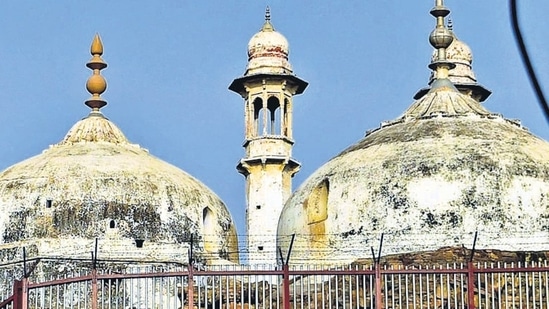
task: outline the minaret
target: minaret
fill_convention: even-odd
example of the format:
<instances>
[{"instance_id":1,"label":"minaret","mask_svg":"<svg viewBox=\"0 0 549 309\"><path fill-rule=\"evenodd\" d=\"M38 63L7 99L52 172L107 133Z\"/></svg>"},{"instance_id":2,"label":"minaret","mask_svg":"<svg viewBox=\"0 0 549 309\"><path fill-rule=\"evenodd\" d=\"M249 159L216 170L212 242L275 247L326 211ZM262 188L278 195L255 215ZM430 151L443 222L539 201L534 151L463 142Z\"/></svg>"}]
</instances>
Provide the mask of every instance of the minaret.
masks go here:
<instances>
[{"instance_id":1,"label":"minaret","mask_svg":"<svg viewBox=\"0 0 549 309\"><path fill-rule=\"evenodd\" d=\"M284 204L289 197L292 189L291 179L300 167L300 163L292 158L292 147L294 143L292 135L292 120L293 96L303 93L308 84L294 75L288 59L289 50L286 38L275 30L270 21L270 11L267 6L264 24L260 31L251 38L248 45L248 63L244 76L236 79L230 84L229 89L241 95L244 100L245 130L245 155L238 164L237 170L246 177L246 194L247 200L246 211L248 260L249 264L273 264L277 261L276 238L278 220Z\"/></svg>"}]
</instances>

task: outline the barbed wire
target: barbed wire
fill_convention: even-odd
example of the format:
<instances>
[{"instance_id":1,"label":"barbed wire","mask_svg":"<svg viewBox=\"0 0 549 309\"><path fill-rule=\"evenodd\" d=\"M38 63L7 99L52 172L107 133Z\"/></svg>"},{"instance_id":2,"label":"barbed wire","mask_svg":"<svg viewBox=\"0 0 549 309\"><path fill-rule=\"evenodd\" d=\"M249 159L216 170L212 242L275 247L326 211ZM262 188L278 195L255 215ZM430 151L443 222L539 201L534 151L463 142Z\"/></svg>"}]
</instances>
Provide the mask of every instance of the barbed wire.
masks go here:
<instances>
[{"instance_id":1,"label":"barbed wire","mask_svg":"<svg viewBox=\"0 0 549 309\"><path fill-rule=\"evenodd\" d=\"M365 233L348 238L342 237L341 233L327 233L323 234L313 234L278 235L278 242L268 242L262 245L261 254L279 257L279 245L286 256L290 239L295 236L290 257L301 259L310 257L314 257L320 262L336 259L340 256L356 256L356 258L372 258L371 249L379 250L381 233ZM423 233L393 234L389 233L383 234L385 238L382 248L382 255L400 253L426 251L446 247L457 246L467 248L472 248L474 233L468 232L466 233L448 233L444 235L431 235ZM481 249L489 249L502 250L502 248L507 247L506 251L532 251L549 250L549 233L545 232L535 234L524 232L509 231L505 232L480 232L477 247ZM200 239L194 240L193 245L197 259L210 260L220 259L220 252L216 250L209 251L203 248L214 247L220 242L211 240L217 235L204 235ZM251 234L238 241L238 248L222 252L223 256L239 255L240 260L250 263L263 260L258 255L250 254L251 249L247 247L246 237L252 237L262 238L267 234ZM45 256L29 258L27 261L62 259L74 261L88 261L92 259L81 257L91 253L91 248L86 249L80 245L78 252L67 242L66 249L72 249L71 254L60 257ZM116 252L106 252L109 258L105 258L100 249L97 262L164 263L169 261L157 259L149 259L115 258ZM189 256L190 242L182 245L181 257ZM0 267L20 263L21 259L15 259L17 255L8 262L0 263ZM141 251L146 250L146 242L143 248L136 249ZM184 264L181 260L173 263ZM162 243L173 244L163 241ZM100 244L103 239L99 239Z\"/></svg>"}]
</instances>

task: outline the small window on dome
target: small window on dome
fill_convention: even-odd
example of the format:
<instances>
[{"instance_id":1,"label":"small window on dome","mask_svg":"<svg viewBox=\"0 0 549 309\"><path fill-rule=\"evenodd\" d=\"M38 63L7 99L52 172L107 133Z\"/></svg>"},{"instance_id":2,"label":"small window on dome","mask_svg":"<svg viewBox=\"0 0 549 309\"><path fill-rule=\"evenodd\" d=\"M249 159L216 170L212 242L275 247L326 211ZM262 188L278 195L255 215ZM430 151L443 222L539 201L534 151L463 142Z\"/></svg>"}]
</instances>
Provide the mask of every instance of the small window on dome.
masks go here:
<instances>
[{"instance_id":1,"label":"small window on dome","mask_svg":"<svg viewBox=\"0 0 549 309\"><path fill-rule=\"evenodd\" d=\"M46 208L51 208L52 206L52 201L53 200L49 199L47 200L46 201Z\"/></svg>"},{"instance_id":2,"label":"small window on dome","mask_svg":"<svg viewBox=\"0 0 549 309\"><path fill-rule=\"evenodd\" d=\"M261 205L256 205L256 209L261 209Z\"/></svg>"},{"instance_id":3,"label":"small window on dome","mask_svg":"<svg viewBox=\"0 0 549 309\"><path fill-rule=\"evenodd\" d=\"M137 248L142 248L144 243L144 239L135 239L135 244Z\"/></svg>"},{"instance_id":4,"label":"small window on dome","mask_svg":"<svg viewBox=\"0 0 549 309\"><path fill-rule=\"evenodd\" d=\"M111 220L109 224L109 228L113 229L114 228L116 227L116 223L115 220Z\"/></svg>"},{"instance_id":5,"label":"small window on dome","mask_svg":"<svg viewBox=\"0 0 549 309\"><path fill-rule=\"evenodd\" d=\"M204 249L208 252L213 252L217 251L216 229L219 226L217 222L217 218L214 212L208 207L204 207L202 211L202 232L204 236L203 240L204 242Z\"/></svg>"},{"instance_id":6,"label":"small window on dome","mask_svg":"<svg viewBox=\"0 0 549 309\"><path fill-rule=\"evenodd\" d=\"M264 249L264 247L262 246L258 246L258 250L261 251L265 250Z\"/></svg>"}]
</instances>

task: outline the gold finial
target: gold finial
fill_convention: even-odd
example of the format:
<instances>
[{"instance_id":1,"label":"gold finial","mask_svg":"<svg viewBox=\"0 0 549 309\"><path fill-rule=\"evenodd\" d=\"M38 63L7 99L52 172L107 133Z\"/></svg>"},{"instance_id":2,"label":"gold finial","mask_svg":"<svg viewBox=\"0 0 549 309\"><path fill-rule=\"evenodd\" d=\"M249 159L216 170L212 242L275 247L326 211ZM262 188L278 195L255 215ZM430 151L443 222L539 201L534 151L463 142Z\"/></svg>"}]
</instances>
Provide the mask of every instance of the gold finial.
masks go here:
<instances>
[{"instance_id":1,"label":"gold finial","mask_svg":"<svg viewBox=\"0 0 549 309\"><path fill-rule=\"evenodd\" d=\"M84 103L92 109L92 111L97 111L101 108L107 104L107 102L99 96L106 90L107 86L106 81L104 77L100 75L100 70L101 70L107 67L107 65L100 56L103 54L103 45L100 38L99 34L96 34L93 40L91 45L90 52L92 56L91 60L86 64L87 67L93 70L93 74L88 80L86 84L87 91L93 96Z\"/></svg>"},{"instance_id":2,"label":"gold finial","mask_svg":"<svg viewBox=\"0 0 549 309\"><path fill-rule=\"evenodd\" d=\"M448 71L453 68L455 64L448 62L446 58L446 49L449 47L453 40L452 32L446 28L444 18L450 14L450 10L443 5L443 0L435 0L435 7L430 11L431 15L435 17L437 22L436 27L431 33L429 37L430 44L437 50L437 60L430 64L429 68L436 70L437 74L437 79L443 79L448 78Z\"/></svg>"},{"instance_id":3,"label":"gold finial","mask_svg":"<svg viewBox=\"0 0 549 309\"><path fill-rule=\"evenodd\" d=\"M103 53L103 45L100 38L98 34L96 34L92 42L91 48L90 50L92 55L99 54L97 55L102 55Z\"/></svg>"},{"instance_id":4,"label":"gold finial","mask_svg":"<svg viewBox=\"0 0 549 309\"><path fill-rule=\"evenodd\" d=\"M265 12L265 22L261 30L262 31L274 31L274 28L270 21L271 19L270 7L268 6L267 5Z\"/></svg>"}]
</instances>

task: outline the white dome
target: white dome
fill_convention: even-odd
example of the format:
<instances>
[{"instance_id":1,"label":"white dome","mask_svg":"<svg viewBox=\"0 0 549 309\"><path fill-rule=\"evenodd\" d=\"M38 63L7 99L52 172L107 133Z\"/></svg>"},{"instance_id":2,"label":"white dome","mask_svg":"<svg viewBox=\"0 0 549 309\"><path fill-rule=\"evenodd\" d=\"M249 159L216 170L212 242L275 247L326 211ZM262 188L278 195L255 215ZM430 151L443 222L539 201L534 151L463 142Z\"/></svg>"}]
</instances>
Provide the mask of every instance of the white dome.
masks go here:
<instances>
[{"instance_id":1,"label":"white dome","mask_svg":"<svg viewBox=\"0 0 549 309\"><path fill-rule=\"evenodd\" d=\"M260 31L251 38L248 44L248 63L245 75L268 74L292 74L292 69L288 60L289 50L289 44L286 38L281 34L275 30L269 20L267 20Z\"/></svg>"},{"instance_id":2,"label":"white dome","mask_svg":"<svg viewBox=\"0 0 549 309\"><path fill-rule=\"evenodd\" d=\"M474 231L481 233L476 247L516 251L549 249L547 233L549 229L549 143L531 134L516 123L489 112L473 99L456 91L452 85L437 80L430 92L416 102L399 119L384 124L328 162L311 175L286 203L278 224L278 244L285 252L289 245L290 234L296 234L290 261L294 263L350 263L359 258L371 258L371 247L378 248L381 232L386 235L382 254L398 254L416 251L433 250L446 246L471 245Z\"/></svg>"},{"instance_id":3,"label":"white dome","mask_svg":"<svg viewBox=\"0 0 549 309\"><path fill-rule=\"evenodd\" d=\"M35 254L64 254L68 256L81 255L88 257L92 242L97 238L102 242L116 241L117 251L109 253L110 247L102 252L103 257L135 252L139 257L161 259L168 254L176 258L186 256L191 236L194 238L197 256L201 255L206 259L223 259L238 262L236 229L229 212L217 195L196 179L178 168L151 155L147 150L129 142L115 124L104 117L100 112L95 111L74 125L62 142L47 149L43 153L13 165L0 173L0 243L5 247L24 244L35 249ZM144 240L144 247L138 250L134 244L134 240Z\"/></svg>"}]
</instances>

